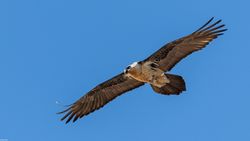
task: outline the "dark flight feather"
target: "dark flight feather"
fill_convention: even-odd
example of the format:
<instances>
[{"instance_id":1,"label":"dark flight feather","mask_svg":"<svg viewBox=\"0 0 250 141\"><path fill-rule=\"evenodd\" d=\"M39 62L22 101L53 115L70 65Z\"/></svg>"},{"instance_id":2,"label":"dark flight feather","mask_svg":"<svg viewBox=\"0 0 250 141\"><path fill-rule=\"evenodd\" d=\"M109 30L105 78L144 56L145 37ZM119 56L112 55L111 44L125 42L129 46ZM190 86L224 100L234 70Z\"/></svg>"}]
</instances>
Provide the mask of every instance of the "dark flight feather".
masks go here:
<instances>
[{"instance_id":1,"label":"dark flight feather","mask_svg":"<svg viewBox=\"0 0 250 141\"><path fill-rule=\"evenodd\" d=\"M203 48L210 42L214 39L221 35L223 35L223 32L227 30L228 29L221 29L225 26L224 24L220 25L217 25L222 21L220 20L216 21L215 23L211 24L214 18L212 18L197 30L191 34L171 42L165 45L160 49L145 60L143 61L151 61L156 62L159 64L159 68L160 68L165 71L169 71L181 60L190 54Z\"/></svg>"},{"instance_id":2,"label":"dark flight feather","mask_svg":"<svg viewBox=\"0 0 250 141\"><path fill-rule=\"evenodd\" d=\"M83 117L96 110L97 110L118 96L126 92L141 86L145 83L132 79L128 78L122 73L113 78L97 86L69 107L69 108L59 113L59 114L66 113L64 117L60 120L65 120L67 117L66 123L70 122L73 118L73 122L74 122L78 119Z\"/></svg>"}]
</instances>

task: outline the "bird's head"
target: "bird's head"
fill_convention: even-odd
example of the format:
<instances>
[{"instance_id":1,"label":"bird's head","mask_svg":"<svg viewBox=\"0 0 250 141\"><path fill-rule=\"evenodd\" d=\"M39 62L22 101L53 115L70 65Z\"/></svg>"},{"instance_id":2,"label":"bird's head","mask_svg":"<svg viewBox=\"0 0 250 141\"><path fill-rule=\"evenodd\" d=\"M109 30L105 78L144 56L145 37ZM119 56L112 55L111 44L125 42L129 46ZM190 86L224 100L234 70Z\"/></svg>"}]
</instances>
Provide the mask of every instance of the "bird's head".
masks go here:
<instances>
[{"instance_id":1,"label":"bird's head","mask_svg":"<svg viewBox=\"0 0 250 141\"><path fill-rule=\"evenodd\" d=\"M132 73L132 72L137 70L140 66L141 63L139 62L135 62L133 63L127 67L126 68L124 71L124 74L128 74Z\"/></svg>"}]
</instances>

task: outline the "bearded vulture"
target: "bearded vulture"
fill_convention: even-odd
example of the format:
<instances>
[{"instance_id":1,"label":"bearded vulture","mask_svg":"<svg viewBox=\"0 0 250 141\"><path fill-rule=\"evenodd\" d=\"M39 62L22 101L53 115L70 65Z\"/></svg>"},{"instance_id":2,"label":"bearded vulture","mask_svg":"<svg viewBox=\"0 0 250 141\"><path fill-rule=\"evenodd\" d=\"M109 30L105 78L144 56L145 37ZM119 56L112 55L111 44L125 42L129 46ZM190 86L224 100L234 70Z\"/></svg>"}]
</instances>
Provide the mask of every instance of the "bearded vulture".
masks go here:
<instances>
[{"instance_id":1,"label":"bearded vulture","mask_svg":"<svg viewBox=\"0 0 250 141\"><path fill-rule=\"evenodd\" d=\"M96 110L102 107L109 102L115 98L129 91L139 87L146 83L150 84L153 90L157 93L165 95L178 95L182 92L186 90L184 79L180 76L172 74L166 73L170 71L179 61L188 55L203 48L207 45L214 39L223 34L227 29L224 28L225 24L220 24L221 20L215 21L217 22L212 22L214 18L212 18L196 31L186 36L168 43L161 48L146 59L142 61L136 62L127 67L123 72L114 77L107 81L100 84L94 88L74 103L70 105L67 109L58 114L66 113L61 119L62 121L67 118L66 123L72 120L74 122L78 119L83 117Z\"/></svg>"}]
</instances>

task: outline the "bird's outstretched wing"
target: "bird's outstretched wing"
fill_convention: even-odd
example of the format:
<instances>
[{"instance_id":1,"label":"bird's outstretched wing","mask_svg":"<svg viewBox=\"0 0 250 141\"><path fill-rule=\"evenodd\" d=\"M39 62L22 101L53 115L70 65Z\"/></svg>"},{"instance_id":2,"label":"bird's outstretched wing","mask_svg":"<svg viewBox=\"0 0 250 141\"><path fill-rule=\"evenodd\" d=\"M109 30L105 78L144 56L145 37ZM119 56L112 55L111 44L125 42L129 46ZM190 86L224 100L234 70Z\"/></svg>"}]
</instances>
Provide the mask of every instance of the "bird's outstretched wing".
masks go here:
<instances>
[{"instance_id":1,"label":"bird's outstretched wing","mask_svg":"<svg viewBox=\"0 0 250 141\"><path fill-rule=\"evenodd\" d=\"M222 28L226 25L222 24L220 25L221 20L219 20L213 23L212 22L214 18L211 18L209 21L197 30L191 34L171 42L165 45L160 49L145 60L143 61L151 61L156 62L158 63L160 68L165 71L169 71L182 59L188 55L203 48L207 45L214 39L223 34L223 32L227 30L227 29Z\"/></svg>"},{"instance_id":2,"label":"bird's outstretched wing","mask_svg":"<svg viewBox=\"0 0 250 141\"><path fill-rule=\"evenodd\" d=\"M67 123L73 119L73 123L74 122L79 118L81 118L86 115L102 107L109 102L118 96L126 92L141 86L145 83L126 77L122 72L121 74L120 74L105 82L104 82L97 86L70 106L69 108L59 113L59 114L64 113L66 113L62 119L61 120L67 119L66 123Z\"/></svg>"}]
</instances>

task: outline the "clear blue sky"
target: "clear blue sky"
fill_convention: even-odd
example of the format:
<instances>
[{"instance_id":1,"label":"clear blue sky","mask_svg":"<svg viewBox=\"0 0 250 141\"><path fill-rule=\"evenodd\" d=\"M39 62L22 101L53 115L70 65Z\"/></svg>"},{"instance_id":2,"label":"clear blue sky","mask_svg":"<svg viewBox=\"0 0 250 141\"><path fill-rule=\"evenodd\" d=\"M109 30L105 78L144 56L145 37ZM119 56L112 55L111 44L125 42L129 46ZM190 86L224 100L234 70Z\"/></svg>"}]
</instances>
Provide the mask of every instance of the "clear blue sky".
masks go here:
<instances>
[{"instance_id":1,"label":"clear blue sky","mask_svg":"<svg viewBox=\"0 0 250 141\"><path fill-rule=\"evenodd\" d=\"M118 141L162 141L250 141L250 94L249 90L250 82L250 59L249 55L250 49L249 35L250 35L249 1L245 0L230 1L226 0L212 0L208 1L194 0L183 1L177 0L173 1L159 0L128 0L124 1L110 0L101 1L93 0L86 1L78 0L0 0L0 113L0 138L4 138L10 141L71 141L98 141L103 140ZM128 64L145 58L167 42L193 32L213 16L223 20L229 30L205 49L190 56L176 66L172 73L181 75L185 78L188 90L179 96L164 96L155 94L148 85L121 96L100 110L73 124L66 125L60 121L61 115L54 114L62 110L64 105L70 104L87 92L96 85L121 72ZM61 104L56 104L57 100Z\"/></svg>"}]
</instances>

